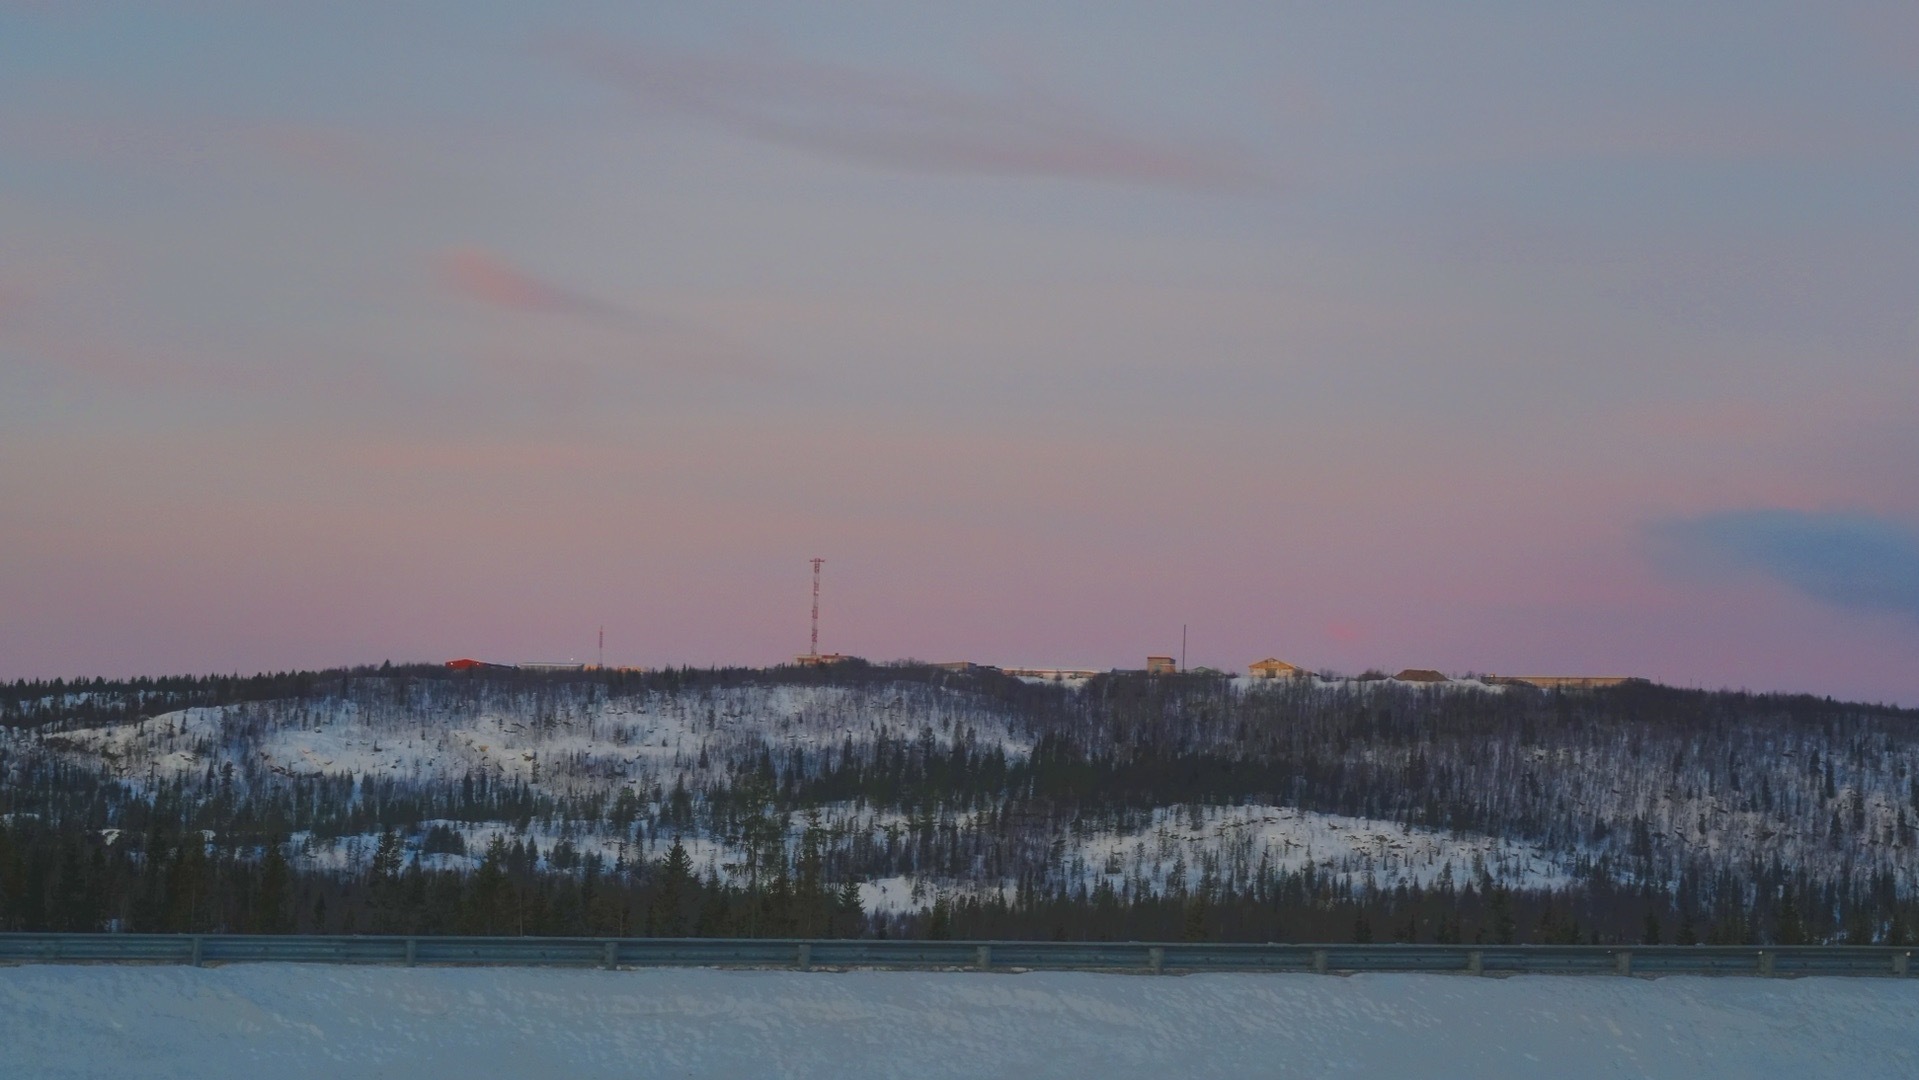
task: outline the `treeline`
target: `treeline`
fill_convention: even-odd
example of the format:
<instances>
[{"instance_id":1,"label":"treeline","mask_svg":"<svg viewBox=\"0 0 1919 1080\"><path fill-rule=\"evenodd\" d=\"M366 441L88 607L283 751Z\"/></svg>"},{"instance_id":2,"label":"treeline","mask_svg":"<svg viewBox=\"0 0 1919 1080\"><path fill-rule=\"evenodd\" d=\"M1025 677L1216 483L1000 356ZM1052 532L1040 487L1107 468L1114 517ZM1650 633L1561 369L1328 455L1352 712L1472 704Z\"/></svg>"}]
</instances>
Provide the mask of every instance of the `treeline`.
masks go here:
<instances>
[{"instance_id":1,"label":"treeline","mask_svg":"<svg viewBox=\"0 0 1919 1080\"><path fill-rule=\"evenodd\" d=\"M828 885L817 855L735 885L699 875L677 842L662 859L635 865L607 864L599 855L542 854L533 843L495 838L473 871L425 870L396 833L385 833L364 872L302 869L290 864L277 843L253 850L211 846L197 833L120 838L114 842L19 824L0 826L0 931L787 937L851 937L884 929L885 919L868 920L856 884Z\"/></svg>"},{"instance_id":2,"label":"treeline","mask_svg":"<svg viewBox=\"0 0 1919 1080\"><path fill-rule=\"evenodd\" d=\"M610 669L573 671L521 670L503 666L470 671L447 669L443 664L391 663L314 671L224 675L0 681L0 727L81 726L126 722L172 710L271 701L300 701L346 696L369 686L378 689L426 684L477 695L551 688L562 692L592 689L616 697L757 686L798 685L865 686L909 682L942 685L961 683L991 699L1033 709L1058 694L990 671L961 675L911 660L876 665L855 658L827 667Z\"/></svg>"},{"instance_id":3,"label":"treeline","mask_svg":"<svg viewBox=\"0 0 1919 1080\"><path fill-rule=\"evenodd\" d=\"M1710 891L1693 882L1675 894L1603 881L1568 889L1517 891L1488 879L1380 889L1304 871L1263 875L1245 888L1202 887L1136 894L1104 884L1089 890L1019 884L1003 892L931 893L915 911L867 912L855 879L834 882L817 839L803 840L794 859L763 862L732 883L701 875L677 840L660 859L630 863L496 836L472 871L427 869L398 833L384 833L365 870L298 869L274 843L257 850L212 846L197 832L114 838L48 829L29 821L0 827L0 931L767 937L880 937L1075 940L1603 944L1913 944L1919 908L1894 896L1891 882L1850 892L1775 868L1748 882L1721 881Z\"/></svg>"}]
</instances>

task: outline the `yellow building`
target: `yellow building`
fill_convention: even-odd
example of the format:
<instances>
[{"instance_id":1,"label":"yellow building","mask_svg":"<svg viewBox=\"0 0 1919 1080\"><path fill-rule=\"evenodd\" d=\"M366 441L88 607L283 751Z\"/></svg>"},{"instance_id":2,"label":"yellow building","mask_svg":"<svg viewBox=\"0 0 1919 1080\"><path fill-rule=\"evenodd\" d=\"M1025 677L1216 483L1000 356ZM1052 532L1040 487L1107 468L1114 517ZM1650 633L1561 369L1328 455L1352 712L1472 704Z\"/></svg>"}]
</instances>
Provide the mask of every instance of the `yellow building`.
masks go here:
<instances>
[{"instance_id":1,"label":"yellow building","mask_svg":"<svg viewBox=\"0 0 1919 1080\"><path fill-rule=\"evenodd\" d=\"M1255 679L1276 679L1305 677L1311 674L1304 669L1278 659L1270 657L1249 665L1249 675Z\"/></svg>"}]
</instances>

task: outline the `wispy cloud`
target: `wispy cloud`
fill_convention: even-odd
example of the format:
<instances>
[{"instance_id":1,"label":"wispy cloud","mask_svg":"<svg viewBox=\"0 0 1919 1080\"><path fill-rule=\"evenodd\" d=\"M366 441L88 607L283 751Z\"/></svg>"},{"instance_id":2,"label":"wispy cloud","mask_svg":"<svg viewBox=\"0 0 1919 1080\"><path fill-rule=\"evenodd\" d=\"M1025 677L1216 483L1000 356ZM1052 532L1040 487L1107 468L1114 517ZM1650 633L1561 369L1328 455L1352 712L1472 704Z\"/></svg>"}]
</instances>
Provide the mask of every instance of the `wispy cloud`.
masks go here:
<instances>
[{"instance_id":1,"label":"wispy cloud","mask_svg":"<svg viewBox=\"0 0 1919 1080\"><path fill-rule=\"evenodd\" d=\"M517 267L499 255L481 248L468 246L450 249L440 253L437 262L442 281L455 293L487 306L515 311L600 316L620 314L620 310L600 300L548 283Z\"/></svg>"},{"instance_id":2,"label":"wispy cloud","mask_svg":"<svg viewBox=\"0 0 1919 1080\"><path fill-rule=\"evenodd\" d=\"M462 246L439 252L434 262L441 282L451 293L494 310L512 314L569 316L578 324L570 335L539 337L536 351L543 356L543 386L554 389L553 377L564 369L570 370L584 395L613 373L604 368L636 363L653 374L668 372L760 380L773 376L774 369L748 350L692 324L558 285L526 271L499 254L477 246ZM494 352L475 361L499 374L524 369L529 342L509 334ZM570 350L581 350L580 359L569 368L559 358Z\"/></svg>"},{"instance_id":3,"label":"wispy cloud","mask_svg":"<svg viewBox=\"0 0 1919 1080\"><path fill-rule=\"evenodd\" d=\"M861 70L809 61L767 48L735 53L671 53L640 47L617 49L595 44L572 49L587 69L621 86L644 104L698 118L739 134L863 164L930 173L1071 178L1189 189L1252 192L1274 187L1272 171L1244 149L1224 141L1160 138L1138 132L1081 103L1012 79L990 92L967 90L919 75Z\"/></svg>"},{"instance_id":4,"label":"wispy cloud","mask_svg":"<svg viewBox=\"0 0 1919 1080\"><path fill-rule=\"evenodd\" d=\"M1919 620L1919 533L1900 523L1866 514L1812 512L1782 509L1752 509L1658 523L1650 529L1656 552L1667 571L1685 577L1721 576L1729 572L1758 572L1830 605L1849 610L1895 612Z\"/></svg>"}]
</instances>

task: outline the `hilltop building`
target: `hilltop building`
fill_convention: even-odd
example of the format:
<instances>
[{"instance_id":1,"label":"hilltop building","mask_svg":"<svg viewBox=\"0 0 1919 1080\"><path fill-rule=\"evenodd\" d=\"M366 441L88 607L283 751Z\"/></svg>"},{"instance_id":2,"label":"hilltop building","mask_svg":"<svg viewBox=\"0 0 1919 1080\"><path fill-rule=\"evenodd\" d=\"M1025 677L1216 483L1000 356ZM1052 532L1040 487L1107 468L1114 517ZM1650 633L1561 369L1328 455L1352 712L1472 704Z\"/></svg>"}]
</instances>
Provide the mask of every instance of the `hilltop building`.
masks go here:
<instances>
[{"instance_id":1,"label":"hilltop building","mask_svg":"<svg viewBox=\"0 0 1919 1080\"><path fill-rule=\"evenodd\" d=\"M1279 679L1308 677L1311 673L1304 669L1276 658L1269 657L1249 665L1249 675L1255 679Z\"/></svg>"},{"instance_id":2,"label":"hilltop building","mask_svg":"<svg viewBox=\"0 0 1919 1080\"><path fill-rule=\"evenodd\" d=\"M1146 659L1146 674L1151 675L1171 675L1179 673L1179 665L1175 658L1168 656L1153 656L1149 655Z\"/></svg>"},{"instance_id":3,"label":"hilltop building","mask_svg":"<svg viewBox=\"0 0 1919 1080\"><path fill-rule=\"evenodd\" d=\"M1060 682L1070 680L1090 679L1103 673L1093 669L1031 668L1009 668L1000 669L1003 674L1015 677L1043 679L1049 681Z\"/></svg>"},{"instance_id":4,"label":"hilltop building","mask_svg":"<svg viewBox=\"0 0 1919 1080\"><path fill-rule=\"evenodd\" d=\"M1489 684L1516 684L1529 685L1542 689L1593 689L1617 686L1631 682L1644 681L1636 677L1606 676L1495 676L1489 675L1483 680Z\"/></svg>"}]
</instances>

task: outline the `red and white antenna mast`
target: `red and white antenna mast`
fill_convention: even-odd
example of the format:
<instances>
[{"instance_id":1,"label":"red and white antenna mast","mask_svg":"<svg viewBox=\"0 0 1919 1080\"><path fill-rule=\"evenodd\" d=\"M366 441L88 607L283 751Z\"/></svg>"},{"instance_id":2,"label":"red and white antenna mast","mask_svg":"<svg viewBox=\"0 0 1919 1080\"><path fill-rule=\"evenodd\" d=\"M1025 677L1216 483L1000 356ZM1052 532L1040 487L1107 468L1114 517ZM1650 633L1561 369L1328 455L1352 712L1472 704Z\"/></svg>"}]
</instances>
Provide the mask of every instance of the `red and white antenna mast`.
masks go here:
<instances>
[{"instance_id":1,"label":"red and white antenna mast","mask_svg":"<svg viewBox=\"0 0 1919 1080\"><path fill-rule=\"evenodd\" d=\"M811 625L811 632L809 656L818 657L819 604L821 569L824 559L816 557L810 560L813 570Z\"/></svg>"}]
</instances>

